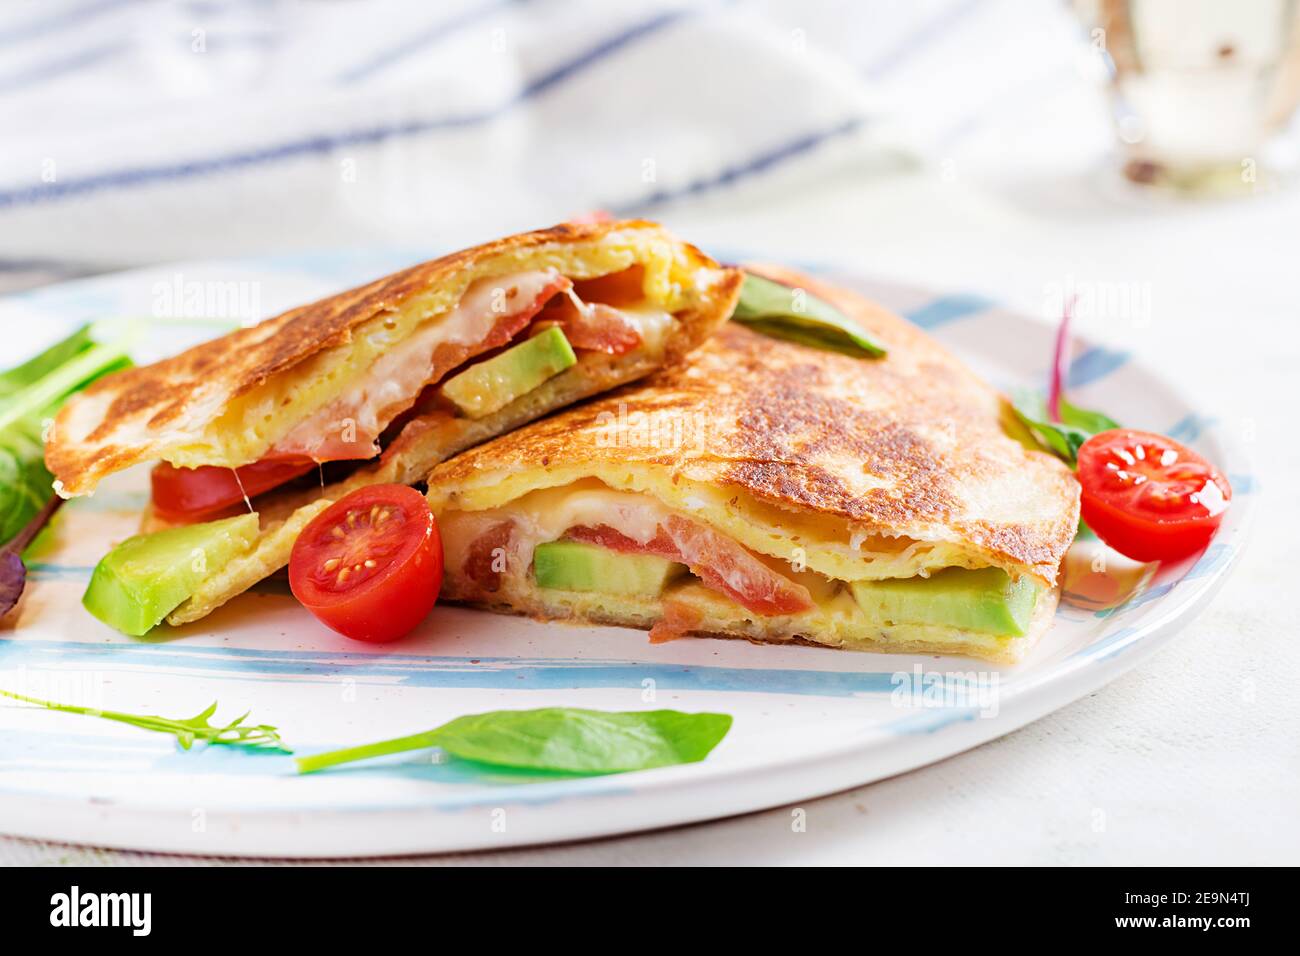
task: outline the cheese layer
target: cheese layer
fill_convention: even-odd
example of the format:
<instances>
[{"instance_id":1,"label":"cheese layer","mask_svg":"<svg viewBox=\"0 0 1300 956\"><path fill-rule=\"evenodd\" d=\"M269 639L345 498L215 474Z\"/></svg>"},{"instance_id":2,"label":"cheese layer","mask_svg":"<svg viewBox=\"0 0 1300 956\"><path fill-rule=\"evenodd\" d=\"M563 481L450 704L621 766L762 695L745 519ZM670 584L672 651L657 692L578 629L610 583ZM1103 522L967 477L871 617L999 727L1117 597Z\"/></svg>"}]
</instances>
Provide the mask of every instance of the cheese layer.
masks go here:
<instances>
[{"instance_id":1,"label":"cheese layer","mask_svg":"<svg viewBox=\"0 0 1300 956\"><path fill-rule=\"evenodd\" d=\"M579 504L594 514L605 508L617 514L618 503L633 498L654 502L665 513L671 511L710 526L755 552L842 581L911 577L948 567L981 568L991 566L987 556L964 549L958 541L922 541L867 533L842 519L779 509L732 490L673 480L651 470L588 466L581 469L523 467L497 484L449 492L434 484L428 494L436 515L455 512L491 512L498 517L511 517L540 534L549 533ZM537 537L535 541L554 540L565 528L549 537Z\"/></svg>"},{"instance_id":2,"label":"cheese layer","mask_svg":"<svg viewBox=\"0 0 1300 956\"><path fill-rule=\"evenodd\" d=\"M302 455L324 461L377 455L376 441L393 419L415 402L425 385L450 376L458 369L455 364L440 374L434 359L443 345L477 350L499 321L528 308L560 275L553 269L482 279L470 286L454 309L439 320L425 323L406 339L382 352L371 366L344 394L294 426L272 449L273 454ZM674 318L650 305L617 310L640 332L640 352L659 358ZM570 289L567 293L581 309L586 307ZM579 351L579 362L591 354ZM508 289L509 303L502 295Z\"/></svg>"}]
</instances>

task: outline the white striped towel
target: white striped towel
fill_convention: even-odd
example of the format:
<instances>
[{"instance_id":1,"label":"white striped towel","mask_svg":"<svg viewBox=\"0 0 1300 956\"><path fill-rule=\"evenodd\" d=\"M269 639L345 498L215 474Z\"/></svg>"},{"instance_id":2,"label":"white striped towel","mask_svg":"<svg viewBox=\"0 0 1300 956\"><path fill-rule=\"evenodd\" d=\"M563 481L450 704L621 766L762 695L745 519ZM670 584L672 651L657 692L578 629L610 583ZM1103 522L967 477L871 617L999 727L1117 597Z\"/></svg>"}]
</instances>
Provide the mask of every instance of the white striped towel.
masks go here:
<instances>
[{"instance_id":1,"label":"white striped towel","mask_svg":"<svg viewBox=\"0 0 1300 956\"><path fill-rule=\"evenodd\" d=\"M445 2L257 0L158 2L151 0L56 0L0 10L0 198L0 269L61 262L83 270L179 258L247 254L287 248L384 244L444 248L553 222L593 207L650 216L671 203L757 181L765 188L782 176L811 179L852 162L865 170L894 162L878 90L884 89L902 116L954 119L965 88L962 82L916 83L941 68L925 51L936 47L953 60L950 31L970 29L993 4L972 0L855 3L697 0L449 0ZM910 89L930 93L931 107L920 109Z\"/></svg>"}]
</instances>

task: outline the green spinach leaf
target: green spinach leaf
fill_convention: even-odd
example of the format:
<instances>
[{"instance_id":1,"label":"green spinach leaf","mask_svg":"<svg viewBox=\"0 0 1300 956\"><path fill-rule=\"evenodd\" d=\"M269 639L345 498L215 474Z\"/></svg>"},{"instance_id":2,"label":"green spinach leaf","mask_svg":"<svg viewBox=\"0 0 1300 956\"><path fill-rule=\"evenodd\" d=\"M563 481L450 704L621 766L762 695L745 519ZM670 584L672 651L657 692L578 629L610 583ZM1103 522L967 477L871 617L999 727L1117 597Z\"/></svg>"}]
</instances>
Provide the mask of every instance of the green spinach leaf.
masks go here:
<instances>
[{"instance_id":1,"label":"green spinach leaf","mask_svg":"<svg viewBox=\"0 0 1300 956\"><path fill-rule=\"evenodd\" d=\"M371 744L299 758L296 763L301 774L336 765L382 755L437 746L455 757L501 767L593 775L648 769L703 760L729 731L733 719L728 715L711 713L690 714L672 710L612 712L571 708L545 708L533 710L497 711L457 718L431 731Z\"/></svg>"},{"instance_id":2,"label":"green spinach leaf","mask_svg":"<svg viewBox=\"0 0 1300 956\"><path fill-rule=\"evenodd\" d=\"M22 364L0 373L0 398L12 395L53 371L93 345L91 326L87 324L82 326L71 334Z\"/></svg>"},{"instance_id":3,"label":"green spinach leaf","mask_svg":"<svg viewBox=\"0 0 1300 956\"><path fill-rule=\"evenodd\" d=\"M1096 433L1122 427L1102 412L1083 409L1070 403L1062 397L1059 402L1061 422L1051 422L1044 399L1039 393L1024 391L1014 396L1013 407L1018 418L1034 435L1041 444L1073 467L1077 465L1078 449Z\"/></svg>"},{"instance_id":4,"label":"green spinach leaf","mask_svg":"<svg viewBox=\"0 0 1300 956\"><path fill-rule=\"evenodd\" d=\"M51 370L0 401L0 432L4 431L16 422L37 420L55 411L65 398L101 376L128 366L130 362L123 343L94 344L76 354L63 364Z\"/></svg>"},{"instance_id":5,"label":"green spinach leaf","mask_svg":"<svg viewBox=\"0 0 1300 956\"><path fill-rule=\"evenodd\" d=\"M0 433L0 546L13 539L44 506L52 494L51 488L53 477L45 467L43 446L37 426L29 422L18 422Z\"/></svg>"},{"instance_id":6,"label":"green spinach leaf","mask_svg":"<svg viewBox=\"0 0 1300 956\"><path fill-rule=\"evenodd\" d=\"M1063 423L1069 426L1094 434L1122 427L1117 422L1101 412L1079 408L1061 396L1058 403L1058 410Z\"/></svg>"},{"instance_id":7,"label":"green spinach leaf","mask_svg":"<svg viewBox=\"0 0 1300 956\"><path fill-rule=\"evenodd\" d=\"M52 484L53 478L44 463L44 433L46 420L52 418L67 397L99 377L130 365L124 341L105 345L95 341L91 326L84 326L31 359L0 374L0 617L9 612L17 603L25 587L26 573L20 554L57 508Z\"/></svg>"},{"instance_id":8,"label":"green spinach leaf","mask_svg":"<svg viewBox=\"0 0 1300 956\"><path fill-rule=\"evenodd\" d=\"M751 273L746 273L740 296L732 318L768 335L855 356L880 357L886 354L860 327L831 304L801 289L796 289Z\"/></svg>"},{"instance_id":9,"label":"green spinach leaf","mask_svg":"<svg viewBox=\"0 0 1300 956\"><path fill-rule=\"evenodd\" d=\"M130 364L123 343L99 344L93 340L90 326L84 326L27 362L0 374L0 546L14 538L45 505L52 495L52 476L45 467L43 433L46 419L52 417L67 397L95 379Z\"/></svg>"}]
</instances>

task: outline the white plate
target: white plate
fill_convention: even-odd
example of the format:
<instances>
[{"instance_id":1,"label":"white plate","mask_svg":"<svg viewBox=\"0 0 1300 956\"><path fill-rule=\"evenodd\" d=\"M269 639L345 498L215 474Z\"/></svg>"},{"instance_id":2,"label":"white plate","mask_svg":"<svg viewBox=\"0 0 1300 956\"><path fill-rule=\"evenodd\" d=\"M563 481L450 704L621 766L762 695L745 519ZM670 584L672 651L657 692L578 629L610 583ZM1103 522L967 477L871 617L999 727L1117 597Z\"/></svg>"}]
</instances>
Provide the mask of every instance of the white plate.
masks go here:
<instances>
[{"instance_id":1,"label":"white plate","mask_svg":"<svg viewBox=\"0 0 1300 956\"><path fill-rule=\"evenodd\" d=\"M78 606L90 570L111 541L132 533L146 495L146 473L130 471L65 508L49 550L38 556L24 603L0 628L0 686L38 696L119 710L189 717L215 698L224 717L250 710L256 722L272 723L302 753L429 729L454 716L493 709L565 705L621 710L657 707L728 712L736 717L732 732L702 764L600 778L542 779L434 763L430 754L402 755L377 764L297 778L288 758L219 747L182 753L168 737L101 720L0 703L0 829L13 835L151 850L265 856L330 857L466 850L593 837L720 817L803 800L914 768L1002 735L1093 691L1155 650L1211 596L1240 552L1256 489L1247 465L1220 429L1152 374L1114 349L1080 343L1073 366L1071 396L1082 405L1102 408L1127 424L1172 434L1226 469L1236 493L1222 529L1206 553L1176 566L1138 567L1111 554L1104 574L1092 571L1095 547L1075 546L1067 588L1075 604L1063 604L1053 628L1024 664L1012 669L961 658L864 654L703 639L651 646L640 631L551 625L440 607L415 635L391 647L367 647L329 633L274 585L242 597L196 625L132 641L99 624ZM157 320L143 350L152 359L212 332L182 313L269 314L419 259L418 252L300 256L160 268L65 284L0 302L7 356L22 356L87 318L141 314ZM832 275L916 319L998 386L1035 385L1044 381L1053 330L971 296L943 296Z\"/></svg>"}]
</instances>

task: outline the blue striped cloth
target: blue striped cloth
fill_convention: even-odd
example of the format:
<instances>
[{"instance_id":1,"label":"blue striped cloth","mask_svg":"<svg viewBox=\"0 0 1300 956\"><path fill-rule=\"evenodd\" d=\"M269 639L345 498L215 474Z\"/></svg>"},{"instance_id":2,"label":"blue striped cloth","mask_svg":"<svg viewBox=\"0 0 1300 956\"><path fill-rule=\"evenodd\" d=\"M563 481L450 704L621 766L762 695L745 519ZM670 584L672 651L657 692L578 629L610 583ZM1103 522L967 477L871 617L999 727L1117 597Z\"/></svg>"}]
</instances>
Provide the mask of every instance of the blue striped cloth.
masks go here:
<instances>
[{"instance_id":1,"label":"blue striped cloth","mask_svg":"<svg viewBox=\"0 0 1300 956\"><path fill-rule=\"evenodd\" d=\"M329 3L294 0L53 0L0 7L0 127L7 131L0 157L0 271L108 267L188 257L250 254L287 248L381 244L444 248L547 223L596 207L645 216L723 190L818 178L869 156L895 156L894 120L909 120L924 144L961 134L976 102L990 90L962 78L954 50L988 59L988 42L1004 28L1010 7L995 0L868 0L851 4L821 0L619 0L341 0Z\"/></svg>"}]
</instances>

